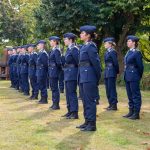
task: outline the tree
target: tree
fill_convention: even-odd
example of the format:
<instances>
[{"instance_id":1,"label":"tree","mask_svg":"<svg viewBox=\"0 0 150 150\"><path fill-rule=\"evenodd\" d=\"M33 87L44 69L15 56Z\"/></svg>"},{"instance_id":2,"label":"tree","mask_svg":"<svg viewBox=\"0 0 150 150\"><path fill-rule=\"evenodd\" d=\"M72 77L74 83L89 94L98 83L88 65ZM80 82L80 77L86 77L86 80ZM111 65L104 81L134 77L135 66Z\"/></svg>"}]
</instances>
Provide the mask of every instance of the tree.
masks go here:
<instances>
[{"instance_id":1,"label":"tree","mask_svg":"<svg viewBox=\"0 0 150 150\"><path fill-rule=\"evenodd\" d=\"M39 9L35 10L35 17L37 20L37 28L40 32L46 36L51 33L61 35L66 32L71 31L75 33L79 33L79 26L86 24L92 24L98 26L99 41L100 45L102 43L102 39L107 36L111 36L115 37L117 45L116 50L117 48L120 63L121 73L123 70L123 63L121 63L123 59L124 50L126 49L126 36L129 34L135 34L139 28L144 27L142 23L142 20L150 14L146 13L150 10L146 5L150 5L148 0L120 0L122 1L114 0L73 0L75 1L67 0L42 0L41 4Z\"/></svg>"}]
</instances>

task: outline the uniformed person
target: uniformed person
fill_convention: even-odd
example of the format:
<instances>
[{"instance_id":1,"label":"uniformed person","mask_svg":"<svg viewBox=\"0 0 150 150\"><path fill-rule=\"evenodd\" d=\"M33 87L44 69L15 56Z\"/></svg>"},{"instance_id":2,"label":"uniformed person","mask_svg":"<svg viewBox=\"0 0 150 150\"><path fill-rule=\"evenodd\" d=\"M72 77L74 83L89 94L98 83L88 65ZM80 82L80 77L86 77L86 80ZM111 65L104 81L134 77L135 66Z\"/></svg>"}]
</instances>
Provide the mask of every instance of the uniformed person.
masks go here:
<instances>
[{"instance_id":1,"label":"uniformed person","mask_svg":"<svg viewBox=\"0 0 150 150\"><path fill-rule=\"evenodd\" d=\"M52 102L53 102L51 107L50 108L54 110L60 109L59 103L60 101L60 94L58 84L59 75L61 70L61 54L60 50L59 45L60 38L56 36L51 36L50 38L49 36L50 44L50 45L52 48L51 52L49 54L49 69L48 67L49 77L51 79L49 79L52 92Z\"/></svg>"},{"instance_id":2,"label":"uniformed person","mask_svg":"<svg viewBox=\"0 0 150 150\"><path fill-rule=\"evenodd\" d=\"M101 76L101 70L100 59L98 55L98 50L96 45L92 41L92 40L94 37L94 32L96 31L96 27L94 26L87 25L80 27L81 34L80 35L81 40L85 42L85 43L80 50L79 63L79 78L80 88L82 95L83 104L84 112L84 116L85 120L84 124L76 127L81 129L81 131L95 131L96 129L96 99L98 94L97 91L97 86L99 85L99 81Z\"/></svg>"},{"instance_id":3,"label":"uniformed person","mask_svg":"<svg viewBox=\"0 0 150 150\"><path fill-rule=\"evenodd\" d=\"M77 87L77 80L78 68L79 58L78 60L79 54L79 50L75 43L76 35L72 33L68 33L64 34L64 40L65 46L67 46L68 47L65 55L64 75L65 84L66 98L67 104L67 108L68 112L62 117L66 117L68 119L78 119L78 104L77 91L76 93Z\"/></svg>"},{"instance_id":4,"label":"uniformed person","mask_svg":"<svg viewBox=\"0 0 150 150\"><path fill-rule=\"evenodd\" d=\"M17 67L17 59L18 55L16 49L17 51L17 47L14 47L13 50L13 77L14 81L13 79L14 85L14 87L17 91L18 89L18 80Z\"/></svg>"},{"instance_id":5,"label":"uniformed person","mask_svg":"<svg viewBox=\"0 0 150 150\"><path fill-rule=\"evenodd\" d=\"M37 47L37 48L39 51L37 59L36 68L37 84L38 82L39 89L41 93L41 98L39 102L37 103L42 104L47 104L48 102L47 97L48 99L47 86L47 82L48 66L48 55L45 49L46 41L44 40L40 40L39 42L38 40Z\"/></svg>"},{"instance_id":6,"label":"uniformed person","mask_svg":"<svg viewBox=\"0 0 150 150\"><path fill-rule=\"evenodd\" d=\"M38 86L36 72L36 66L37 58L37 54L34 49L35 49L36 45L37 44L28 44L28 52L30 53L29 56L29 69L28 67L29 71L28 69L29 73L29 77L32 90L32 93L30 97L28 98L31 100L38 99Z\"/></svg>"},{"instance_id":7,"label":"uniformed person","mask_svg":"<svg viewBox=\"0 0 150 150\"><path fill-rule=\"evenodd\" d=\"M9 75L11 83L10 87L13 88L14 87L13 82L13 58L12 60L13 56L12 48L6 48L8 52L8 61L9 71Z\"/></svg>"},{"instance_id":8,"label":"uniformed person","mask_svg":"<svg viewBox=\"0 0 150 150\"><path fill-rule=\"evenodd\" d=\"M140 83L140 81L142 77L144 67L143 66L142 55L140 51L138 49L138 44L139 38L133 35L131 35L127 37L127 45L129 49L126 55L125 56L124 61L125 67L124 74L124 78L126 86L126 89L129 101L129 113L122 117L128 118L133 120L138 119L140 119L139 112L140 114L141 104L142 103L141 100Z\"/></svg>"},{"instance_id":9,"label":"uniformed person","mask_svg":"<svg viewBox=\"0 0 150 150\"><path fill-rule=\"evenodd\" d=\"M112 37L108 37L104 39L104 46L106 50L104 57L105 64L105 68L104 75L105 83L106 93L109 105L106 109L109 111L112 110L117 110L117 105L118 101L117 99L116 82L117 75L119 72L119 66L117 57L117 53L115 49L114 48L116 44L115 43L115 39Z\"/></svg>"},{"instance_id":10,"label":"uniformed person","mask_svg":"<svg viewBox=\"0 0 150 150\"><path fill-rule=\"evenodd\" d=\"M21 85L21 76L20 72L21 68L21 46L18 46L17 49L18 56L17 59L16 64L17 62L17 72L18 80L17 85L19 92L22 92Z\"/></svg>"},{"instance_id":11,"label":"uniformed person","mask_svg":"<svg viewBox=\"0 0 150 150\"><path fill-rule=\"evenodd\" d=\"M28 65L29 57L29 53L28 55L26 49L27 51L27 45L23 45L21 48L22 55L21 58L21 68L20 72L22 85L22 90L24 95L28 96L29 94L30 89L29 88L28 72L28 68L29 64Z\"/></svg>"}]
</instances>

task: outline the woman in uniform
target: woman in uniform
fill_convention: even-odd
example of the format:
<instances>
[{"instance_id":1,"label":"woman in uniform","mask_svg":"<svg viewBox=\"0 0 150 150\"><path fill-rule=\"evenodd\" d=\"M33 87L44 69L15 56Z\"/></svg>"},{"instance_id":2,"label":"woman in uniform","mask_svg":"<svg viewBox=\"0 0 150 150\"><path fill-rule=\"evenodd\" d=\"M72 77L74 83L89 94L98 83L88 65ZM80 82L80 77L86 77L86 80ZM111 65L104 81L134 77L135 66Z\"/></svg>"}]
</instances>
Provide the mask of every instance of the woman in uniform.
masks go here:
<instances>
[{"instance_id":1,"label":"woman in uniform","mask_svg":"<svg viewBox=\"0 0 150 150\"><path fill-rule=\"evenodd\" d=\"M97 90L99 83L100 78L101 76L101 72L100 59L98 53L98 49L94 42L92 42L92 40L94 37L94 33L96 30L96 26L86 25L79 28L81 32L80 37L83 42L84 40L84 44L80 50L79 61L79 80L80 88L82 95L83 104L84 112L84 116L85 120L84 124L76 127L81 129L81 131L96 131L96 104L97 94L98 96Z\"/></svg>"},{"instance_id":2,"label":"woman in uniform","mask_svg":"<svg viewBox=\"0 0 150 150\"><path fill-rule=\"evenodd\" d=\"M141 104L141 98L140 85L140 81L142 77L144 67L143 66L142 55L140 51L138 49L138 44L139 38L133 35L131 35L127 37L127 45L129 49L126 55L125 56L124 61L125 67L124 74L124 78L126 86L126 89L129 101L129 113L122 117L128 118L133 120L140 119L139 112L140 114Z\"/></svg>"},{"instance_id":3,"label":"woman in uniform","mask_svg":"<svg viewBox=\"0 0 150 150\"><path fill-rule=\"evenodd\" d=\"M51 107L50 108L54 110L56 110L60 109L59 103L60 101L60 94L58 84L59 76L61 69L62 65L61 67L61 54L60 50L59 45L60 38L56 36L51 36L50 38L49 36L50 45L52 48L51 52L49 54L49 59L48 63L49 67L48 66L49 79L52 92L52 101L53 103Z\"/></svg>"},{"instance_id":4,"label":"woman in uniform","mask_svg":"<svg viewBox=\"0 0 150 150\"><path fill-rule=\"evenodd\" d=\"M117 103L118 103L117 99L116 82L117 75L119 72L119 68L117 56L117 52L115 51L114 46L116 45L115 42L114 38L112 37L108 37L104 39L104 46L106 50L104 57L105 63L105 68L104 75L105 83L106 93L109 105L109 106L105 109L109 111L113 110L117 110Z\"/></svg>"},{"instance_id":5,"label":"woman in uniform","mask_svg":"<svg viewBox=\"0 0 150 150\"><path fill-rule=\"evenodd\" d=\"M68 119L78 119L78 104L77 91L76 93L77 87L77 83L78 65L79 61L78 59L79 55L79 51L77 46L75 44L76 35L72 33L67 33L65 34L64 35L64 40L65 46L68 46L65 56L64 76L65 84L66 96L67 106L68 112L63 116L66 117Z\"/></svg>"}]
</instances>

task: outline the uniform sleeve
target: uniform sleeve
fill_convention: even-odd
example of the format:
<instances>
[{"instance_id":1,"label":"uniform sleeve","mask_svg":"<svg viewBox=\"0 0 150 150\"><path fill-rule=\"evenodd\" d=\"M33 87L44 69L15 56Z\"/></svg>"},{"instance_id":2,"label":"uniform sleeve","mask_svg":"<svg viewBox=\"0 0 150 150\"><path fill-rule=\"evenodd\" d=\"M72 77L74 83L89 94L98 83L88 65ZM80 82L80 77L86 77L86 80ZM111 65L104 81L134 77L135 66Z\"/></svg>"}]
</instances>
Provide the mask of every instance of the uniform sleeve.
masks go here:
<instances>
[{"instance_id":1,"label":"uniform sleeve","mask_svg":"<svg viewBox=\"0 0 150 150\"><path fill-rule=\"evenodd\" d=\"M73 48L72 52L72 56L78 66L79 60L79 53L77 48Z\"/></svg>"},{"instance_id":2,"label":"uniform sleeve","mask_svg":"<svg viewBox=\"0 0 150 150\"><path fill-rule=\"evenodd\" d=\"M34 58L33 58L36 65L38 55L36 54L34 54Z\"/></svg>"},{"instance_id":3,"label":"uniform sleeve","mask_svg":"<svg viewBox=\"0 0 150 150\"><path fill-rule=\"evenodd\" d=\"M93 66L95 70L98 81L100 80L101 74L101 70L100 59L97 52L98 51L96 47L95 46L91 46L90 44L88 51L88 54L90 61Z\"/></svg>"},{"instance_id":4,"label":"uniform sleeve","mask_svg":"<svg viewBox=\"0 0 150 150\"><path fill-rule=\"evenodd\" d=\"M111 53L112 61L113 59L113 64L118 75L119 71L119 66L118 62L117 53L116 51L112 51Z\"/></svg>"},{"instance_id":5,"label":"uniform sleeve","mask_svg":"<svg viewBox=\"0 0 150 150\"><path fill-rule=\"evenodd\" d=\"M48 54L47 53L43 53L41 58L42 62L42 64L46 67L48 67Z\"/></svg>"},{"instance_id":6,"label":"uniform sleeve","mask_svg":"<svg viewBox=\"0 0 150 150\"><path fill-rule=\"evenodd\" d=\"M55 57L56 63L60 68L61 64L61 54L59 50L55 50Z\"/></svg>"},{"instance_id":7,"label":"uniform sleeve","mask_svg":"<svg viewBox=\"0 0 150 150\"><path fill-rule=\"evenodd\" d=\"M142 77L144 68L143 63L142 56L141 52L137 52L136 61L137 67L141 77Z\"/></svg>"}]
</instances>

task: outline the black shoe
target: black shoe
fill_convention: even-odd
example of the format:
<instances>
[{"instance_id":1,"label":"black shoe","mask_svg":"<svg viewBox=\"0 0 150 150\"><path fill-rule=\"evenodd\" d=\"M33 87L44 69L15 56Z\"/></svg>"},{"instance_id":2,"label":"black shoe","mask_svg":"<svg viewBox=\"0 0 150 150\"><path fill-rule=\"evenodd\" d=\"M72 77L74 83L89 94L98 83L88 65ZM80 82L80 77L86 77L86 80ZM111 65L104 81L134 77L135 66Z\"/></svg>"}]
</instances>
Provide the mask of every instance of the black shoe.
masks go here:
<instances>
[{"instance_id":1,"label":"black shoe","mask_svg":"<svg viewBox=\"0 0 150 150\"><path fill-rule=\"evenodd\" d=\"M98 99L97 101L96 99L96 105L99 105L100 104Z\"/></svg>"},{"instance_id":2,"label":"black shoe","mask_svg":"<svg viewBox=\"0 0 150 150\"><path fill-rule=\"evenodd\" d=\"M107 107L103 109L107 109L106 110L111 108L111 105L110 105Z\"/></svg>"},{"instance_id":3,"label":"black shoe","mask_svg":"<svg viewBox=\"0 0 150 150\"><path fill-rule=\"evenodd\" d=\"M129 109L129 113L123 116L125 118L131 117L132 116L134 112L133 109Z\"/></svg>"},{"instance_id":4,"label":"black shoe","mask_svg":"<svg viewBox=\"0 0 150 150\"><path fill-rule=\"evenodd\" d=\"M38 96L33 96L31 100L38 100Z\"/></svg>"},{"instance_id":5,"label":"black shoe","mask_svg":"<svg viewBox=\"0 0 150 150\"><path fill-rule=\"evenodd\" d=\"M54 105L54 103L52 103L52 105L48 108L52 109Z\"/></svg>"},{"instance_id":6,"label":"black shoe","mask_svg":"<svg viewBox=\"0 0 150 150\"><path fill-rule=\"evenodd\" d=\"M78 119L78 112L73 112L67 117L65 118L67 119Z\"/></svg>"},{"instance_id":7,"label":"black shoe","mask_svg":"<svg viewBox=\"0 0 150 150\"><path fill-rule=\"evenodd\" d=\"M64 90L60 90L60 93L64 93Z\"/></svg>"},{"instance_id":8,"label":"black shoe","mask_svg":"<svg viewBox=\"0 0 150 150\"><path fill-rule=\"evenodd\" d=\"M27 93L24 93L25 96L29 96L31 94Z\"/></svg>"},{"instance_id":9,"label":"black shoe","mask_svg":"<svg viewBox=\"0 0 150 150\"><path fill-rule=\"evenodd\" d=\"M63 117L68 117L72 114L69 112L65 113L67 114L60 116Z\"/></svg>"},{"instance_id":10,"label":"black shoe","mask_svg":"<svg viewBox=\"0 0 150 150\"><path fill-rule=\"evenodd\" d=\"M84 128L88 125L88 122L86 120L84 123L78 126L75 127L81 129Z\"/></svg>"},{"instance_id":11,"label":"black shoe","mask_svg":"<svg viewBox=\"0 0 150 150\"><path fill-rule=\"evenodd\" d=\"M107 109L107 111L117 111L117 104L113 104L110 108Z\"/></svg>"},{"instance_id":12,"label":"black shoe","mask_svg":"<svg viewBox=\"0 0 150 150\"><path fill-rule=\"evenodd\" d=\"M88 124L85 128L81 128L81 131L86 131L84 132L89 131L96 131L96 123L94 122L88 122Z\"/></svg>"},{"instance_id":13,"label":"black shoe","mask_svg":"<svg viewBox=\"0 0 150 150\"><path fill-rule=\"evenodd\" d=\"M51 108L54 110L59 110L60 108L59 103L54 103L53 107Z\"/></svg>"},{"instance_id":14,"label":"black shoe","mask_svg":"<svg viewBox=\"0 0 150 150\"><path fill-rule=\"evenodd\" d=\"M46 101L39 101L38 104L48 104L48 102Z\"/></svg>"},{"instance_id":15,"label":"black shoe","mask_svg":"<svg viewBox=\"0 0 150 150\"><path fill-rule=\"evenodd\" d=\"M32 100L33 96L34 95L31 96L27 99Z\"/></svg>"},{"instance_id":16,"label":"black shoe","mask_svg":"<svg viewBox=\"0 0 150 150\"><path fill-rule=\"evenodd\" d=\"M140 119L139 113L134 113L132 116L128 117L129 119L133 120Z\"/></svg>"}]
</instances>

